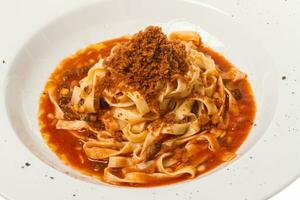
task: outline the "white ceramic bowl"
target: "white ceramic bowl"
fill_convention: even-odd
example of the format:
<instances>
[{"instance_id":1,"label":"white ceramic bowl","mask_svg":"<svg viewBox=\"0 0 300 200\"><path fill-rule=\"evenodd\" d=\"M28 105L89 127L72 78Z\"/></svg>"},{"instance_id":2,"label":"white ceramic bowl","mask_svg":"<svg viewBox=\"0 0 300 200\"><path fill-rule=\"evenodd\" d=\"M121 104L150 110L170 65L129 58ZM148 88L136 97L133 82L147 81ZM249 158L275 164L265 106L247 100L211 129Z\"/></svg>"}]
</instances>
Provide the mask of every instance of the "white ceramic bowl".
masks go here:
<instances>
[{"instance_id":1,"label":"white ceramic bowl","mask_svg":"<svg viewBox=\"0 0 300 200\"><path fill-rule=\"evenodd\" d=\"M75 6L72 11L66 11L69 4L63 5L57 4L62 14L41 27L37 25L27 36L26 42L16 44L20 49L14 52L15 56L11 63L4 66L9 71L0 77L6 83L1 88L1 93L5 100L2 104L0 118L3 122L2 145L0 139L0 158L3 162L0 172L0 192L10 199L70 199L74 197L78 199L115 199L119 198L142 199L164 198L181 199L193 198L198 199L252 199L264 199L273 194L300 174L300 150L296 148L300 140L298 130L300 108L299 97L299 79L300 69L295 67L300 58L293 56L295 52L300 50L299 46L285 42L289 41L300 42L296 35L300 33L299 28L288 27L285 23L291 23L291 19L279 18L280 14L290 14L288 4L285 11L272 10L269 4L256 1L251 2L229 1L224 2L218 1L209 2L192 0L155 0L151 1L129 0L106 0L88 4L81 1L69 5ZM138 31L148 25L161 25L167 33L176 30L191 30L198 31L207 45L220 52L241 70L247 73L255 94L257 105L256 125L238 152L238 158L205 175L190 181L156 188L122 188L101 183L83 175L62 164L56 156L52 153L44 142L40 134L37 119L39 97L48 77L60 60L89 44ZM268 18L267 13L278 12L278 16ZM300 12L290 16L299 21ZM286 80L282 80L281 76L285 76ZM46 20L40 20L43 25ZM29 162L29 167L23 164ZM32 6L37 2L32 1Z\"/></svg>"}]
</instances>

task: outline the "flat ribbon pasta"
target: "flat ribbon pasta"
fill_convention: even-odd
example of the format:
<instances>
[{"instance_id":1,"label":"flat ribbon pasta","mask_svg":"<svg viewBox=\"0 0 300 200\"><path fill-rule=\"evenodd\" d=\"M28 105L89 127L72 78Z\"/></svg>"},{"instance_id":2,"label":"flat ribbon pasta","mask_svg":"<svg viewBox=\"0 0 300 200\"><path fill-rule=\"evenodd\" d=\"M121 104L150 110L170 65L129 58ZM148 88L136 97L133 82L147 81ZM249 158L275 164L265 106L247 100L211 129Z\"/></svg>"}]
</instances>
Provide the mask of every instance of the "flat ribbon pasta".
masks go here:
<instances>
[{"instance_id":1,"label":"flat ribbon pasta","mask_svg":"<svg viewBox=\"0 0 300 200\"><path fill-rule=\"evenodd\" d=\"M82 78L71 90L70 103L72 111L80 117L74 121L65 119L63 109L59 106L55 97L55 89L51 87L48 91L50 100L54 107L55 118L57 119L56 128L67 130L83 142L83 151L89 159L107 163L103 172L103 180L112 184L125 183L145 184L154 181L172 179L184 176L192 178L206 170L206 162L216 153L220 154L220 159L225 162L232 160L237 155L232 152L222 150L219 141L226 136L230 115L239 113L238 103L227 87L228 83L237 82L247 76L233 67L229 72L222 72L211 57L197 50L196 44L201 45L200 36L193 32L180 32L169 35L170 40L181 39L185 45L187 56L188 70L184 75L174 74L169 82L159 81L154 85L158 95L152 95L156 103L151 104L144 93L133 87L124 84L121 79L111 88L98 89L103 85L107 84L105 77L113 72L112 68L107 67L102 58L89 70L86 77ZM80 131L91 131L94 137L80 136ZM116 46L111 50L111 55L115 54L120 47ZM79 132L74 134L74 130Z\"/></svg>"}]
</instances>

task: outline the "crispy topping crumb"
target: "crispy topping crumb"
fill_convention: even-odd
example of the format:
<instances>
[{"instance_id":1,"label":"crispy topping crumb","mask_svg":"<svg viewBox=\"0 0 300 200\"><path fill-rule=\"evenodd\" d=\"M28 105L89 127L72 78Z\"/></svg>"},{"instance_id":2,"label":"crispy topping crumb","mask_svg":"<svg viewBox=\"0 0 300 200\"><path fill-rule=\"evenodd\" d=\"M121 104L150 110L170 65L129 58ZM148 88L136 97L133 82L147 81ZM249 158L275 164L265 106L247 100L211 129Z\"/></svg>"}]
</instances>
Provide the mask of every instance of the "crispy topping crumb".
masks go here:
<instances>
[{"instance_id":1,"label":"crispy topping crumb","mask_svg":"<svg viewBox=\"0 0 300 200\"><path fill-rule=\"evenodd\" d=\"M126 85L138 90L141 94L145 96L148 103L157 95L157 88L159 84L171 80L172 77L177 74L185 74L188 68L186 60L187 54L184 44L179 41L169 41L166 35L165 36L160 27L150 26L143 31L141 31L133 36L128 42L121 44L114 48L111 55L105 59L104 64L117 76L119 76Z\"/></svg>"}]
</instances>

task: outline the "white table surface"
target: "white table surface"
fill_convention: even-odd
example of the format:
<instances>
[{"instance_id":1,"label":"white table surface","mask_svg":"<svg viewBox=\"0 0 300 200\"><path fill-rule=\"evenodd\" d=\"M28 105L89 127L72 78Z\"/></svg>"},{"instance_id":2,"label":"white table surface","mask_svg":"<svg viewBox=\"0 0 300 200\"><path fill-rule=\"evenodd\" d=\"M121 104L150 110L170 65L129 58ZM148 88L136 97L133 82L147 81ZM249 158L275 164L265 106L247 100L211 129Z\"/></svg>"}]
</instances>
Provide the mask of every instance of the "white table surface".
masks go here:
<instances>
[{"instance_id":1,"label":"white table surface","mask_svg":"<svg viewBox=\"0 0 300 200\"><path fill-rule=\"evenodd\" d=\"M299 200L300 198L300 179L298 179L288 187L282 191L278 194L271 198L270 200Z\"/></svg>"}]
</instances>

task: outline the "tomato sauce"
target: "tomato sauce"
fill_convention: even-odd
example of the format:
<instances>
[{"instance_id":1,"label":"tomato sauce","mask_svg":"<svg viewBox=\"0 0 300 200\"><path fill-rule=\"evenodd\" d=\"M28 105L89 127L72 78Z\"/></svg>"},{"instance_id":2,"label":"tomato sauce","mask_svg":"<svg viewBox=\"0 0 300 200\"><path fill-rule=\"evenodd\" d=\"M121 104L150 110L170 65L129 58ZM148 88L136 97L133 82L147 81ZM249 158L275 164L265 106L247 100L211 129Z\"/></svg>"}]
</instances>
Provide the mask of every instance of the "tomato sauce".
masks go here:
<instances>
[{"instance_id":1,"label":"tomato sauce","mask_svg":"<svg viewBox=\"0 0 300 200\"><path fill-rule=\"evenodd\" d=\"M80 50L70 57L64 59L51 75L42 95L40 99L40 112L39 116L40 130L45 140L49 146L64 163L80 171L85 174L101 179L105 165L104 163L93 161L88 159L82 147L83 143L67 130L59 130L55 128L55 120L52 114L49 118L49 113L54 113L54 108L50 100L47 92L49 87L54 85L59 86L66 71L73 71L77 69L76 76L70 78L69 85L74 80L78 81L84 77L89 69L102 58L109 56L111 49L118 44L129 40L124 37L91 45L84 50ZM235 152L246 139L253 125L255 116L256 108L253 93L247 78L236 83L231 89L237 91L238 101L237 101L240 112L239 116L230 116L230 120L227 134L219 141L221 148L225 151ZM202 46L198 49L212 58L221 70L225 72L234 66L228 61L222 55L207 47ZM224 162L219 159L219 154L207 151L209 158L206 164L206 170L198 174L199 175L213 169ZM174 183L187 179L186 175L175 179L159 181L153 181L149 184L144 185L136 184L123 184L127 186L143 187L163 185ZM82 68L86 70L78 70Z\"/></svg>"}]
</instances>

